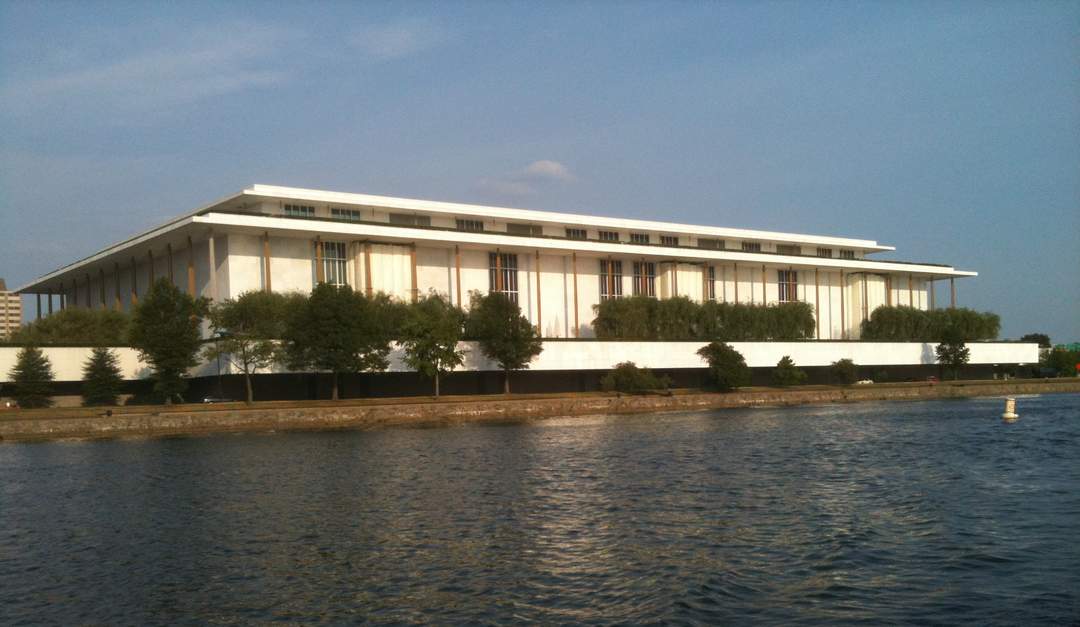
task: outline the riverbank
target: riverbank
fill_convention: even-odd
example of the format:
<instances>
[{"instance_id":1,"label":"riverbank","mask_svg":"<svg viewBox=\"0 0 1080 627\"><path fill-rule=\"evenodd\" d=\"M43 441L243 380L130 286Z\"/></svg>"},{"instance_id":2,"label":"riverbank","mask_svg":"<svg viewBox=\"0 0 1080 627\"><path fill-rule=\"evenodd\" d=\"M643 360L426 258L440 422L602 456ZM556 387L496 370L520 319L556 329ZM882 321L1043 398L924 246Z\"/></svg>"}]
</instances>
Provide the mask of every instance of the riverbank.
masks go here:
<instances>
[{"instance_id":1,"label":"riverbank","mask_svg":"<svg viewBox=\"0 0 1080 627\"><path fill-rule=\"evenodd\" d=\"M442 398L352 399L337 401L266 402L248 406L241 404L120 407L111 409L111 416L101 408L83 408L28 410L0 413L0 441L9 442L127 437L152 437L244 432L449 426L470 423L502 423L577 415L647 413L706 409L895 400L908 400L1080 392L1080 379L1064 379L882 384L862 386L802 386L795 388L750 388L727 394L681 391L668 395L631 396L596 393L562 395L460 396Z\"/></svg>"}]
</instances>

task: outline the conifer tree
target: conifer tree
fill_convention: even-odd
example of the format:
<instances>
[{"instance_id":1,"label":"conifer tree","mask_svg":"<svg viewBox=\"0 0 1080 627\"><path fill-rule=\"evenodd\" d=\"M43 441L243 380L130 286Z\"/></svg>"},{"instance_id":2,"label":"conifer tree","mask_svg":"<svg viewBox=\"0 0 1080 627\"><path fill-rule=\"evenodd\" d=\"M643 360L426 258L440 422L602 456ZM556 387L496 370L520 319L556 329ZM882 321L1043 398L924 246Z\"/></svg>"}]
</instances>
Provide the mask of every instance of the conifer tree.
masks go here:
<instances>
[{"instance_id":1,"label":"conifer tree","mask_svg":"<svg viewBox=\"0 0 1080 627\"><path fill-rule=\"evenodd\" d=\"M83 367L83 382L82 393L84 406L113 406L118 404L118 398L122 388L122 379L117 356L110 349L103 347L96 347Z\"/></svg>"},{"instance_id":2,"label":"conifer tree","mask_svg":"<svg viewBox=\"0 0 1080 627\"><path fill-rule=\"evenodd\" d=\"M14 389L12 396L21 408L36 408L49 407L53 405L51 386L54 377L51 363L39 348L32 346L27 346L19 351L16 363L8 375Z\"/></svg>"},{"instance_id":3,"label":"conifer tree","mask_svg":"<svg viewBox=\"0 0 1080 627\"><path fill-rule=\"evenodd\" d=\"M147 294L135 308L130 331L130 343L153 369L155 378L154 389L168 405L187 388L186 375L188 369L198 364L197 356L201 343L200 325L207 308L207 301L203 298L196 299L182 292L167 279L163 278L154 283Z\"/></svg>"}]
</instances>

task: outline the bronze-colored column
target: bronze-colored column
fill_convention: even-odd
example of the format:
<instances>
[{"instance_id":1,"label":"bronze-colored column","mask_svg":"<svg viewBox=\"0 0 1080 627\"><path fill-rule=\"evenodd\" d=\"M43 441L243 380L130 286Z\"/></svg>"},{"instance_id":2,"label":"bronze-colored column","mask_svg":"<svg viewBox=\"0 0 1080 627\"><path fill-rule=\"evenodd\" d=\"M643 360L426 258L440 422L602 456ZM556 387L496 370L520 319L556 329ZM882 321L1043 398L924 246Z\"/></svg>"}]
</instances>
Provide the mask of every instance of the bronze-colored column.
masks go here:
<instances>
[{"instance_id":1,"label":"bronze-colored column","mask_svg":"<svg viewBox=\"0 0 1080 627\"><path fill-rule=\"evenodd\" d=\"M64 311L66 307L66 293L63 281L61 281L59 291L60 291L59 298L59 307L61 311Z\"/></svg>"},{"instance_id":2,"label":"bronze-colored column","mask_svg":"<svg viewBox=\"0 0 1080 627\"><path fill-rule=\"evenodd\" d=\"M79 303L78 296L79 296L78 291L78 285L77 278L73 278L72 284L73 292L73 296L72 301L74 306L78 307Z\"/></svg>"},{"instance_id":3,"label":"bronze-colored column","mask_svg":"<svg viewBox=\"0 0 1080 627\"><path fill-rule=\"evenodd\" d=\"M893 305L892 294L892 275L885 275L886 299L886 305L890 307Z\"/></svg>"},{"instance_id":4,"label":"bronze-colored column","mask_svg":"<svg viewBox=\"0 0 1080 627\"><path fill-rule=\"evenodd\" d=\"M455 262L456 284L456 294L458 307L463 307L462 299L461 276L461 259L459 246L455 245L454 252L455 250Z\"/></svg>"},{"instance_id":5,"label":"bronze-colored column","mask_svg":"<svg viewBox=\"0 0 1080 627\"><path fill-rule=\"evenodd\" d=\"M189 235L187 238L188 248L187 271L187 290L189 295L193 298L196 296L196 288L193 244L192 239Z\"/></svg>"},{"instance_id":6,"label":"bronze-colored column","mask_svg":"<svg viewBox=\"0 0 1080 627\"><path fill-rule=\"evenodd\" d=\"M579 337L578 288L578 277L576 257L576 252L572 252L572 260L574 296L573 300L574 314L574 338Z\"/></svg>"},{"instance_id":7,"label":"bronze-colored column","mask_svg":"<svg viewBox=\"0 0 1080 627\"><path fill-rule=\"evenodd\" d=\"M36 319L41 320L41 294L36 292ZM7 322L5 319L5 325Z\"/></svg>"},{"instance_id":8,"label":"bronze-colored column","mask_svg":"<svg viewBox=\"0 0 1080 627\"><path fill-rule=\"evenodd\" d=\"M950 290L951 294L950 307L951 309L955 309L957 301L957 296L955 284L955 277L950 277Z\"/></svg>"},{"instance_id":9,"label":"bronze-colored column","mask_svg":"<svg viewBox=\"0 0 1080 627\"><path fill-rule=\"evenodd\" d=\"M93 307L92 302L92 294L91 277L88 271L86 274L86 305L87 309L91 309Z\"/></svg>"},{"instance_id":10,"label":"bronze-colored column","mask_svg":"<svg viewBox=\"0 0 1080 627\"><path fill-rule=\"evenodd\" d=\"M929 296L929 304L930 310L936 310L936 293L935 286L933 278L927 278L927 285Z\"/></svg>"},{"instance_id":11,"label":"bronze-colored column","mask_svg":"<svg viewBox=\"0 0 1080 627\"><path fill-rule=\"evenodd\" d=\"M762 298L762 304L767 306L767 299L766 276L766 269L763 263L761 268L762 274L762 291L763 289Z\"/></svg>"},{"instance_id":12,"label":"bronze-colored column","mask_svg":"<svg viewBox=\"0 0 1080 627\"><path fill-rule=\"evenodd\" d=\"M411 282L411 300L414 304L418 299L418 275L417 268L416 247L415 243L410 245Z\"/></svg>"},{"instance_id":13,"label":"bronze-colored column","mask_svg":"<svg viewBox=\"0 0 1080 627\"><path fill-rule=\"evenodd\" d=\"M841 268L840 273L840 291L841 297L840 302L841 324L841 339L847 339L845 308L845 302L846 298L845 291L845 283L844 272Z\"/></svg>"},{"instance_id":14,"label":"bronze-colored column","mask_svg":"<svg viewBox=\"0 0 1080 627\"><path fill-rule=\"evenodd\" d=\"M613 260L609 257L607 260L608 275L609 293L609 298L615 298L616 294L615 290L615 286L614 269Z\"/></svg>"},{"instance_id":15,"label":"bronze-colored column","mask_svg":"<svg viewBox=\"0 0 1080 627\"><path fill-rule=\"evenodd\" d=\"M364 253L365 257L364 263L365 265L365 290L366 296L370 297L373 296L373 286L371 260L371 243L365 243Z\"/></svg>"},{"instance_id":16,"label":"bronze-colored column","mask_svg":"<svg viewBox=\"0 0 1080 627\"><path fill-rule=\"evenodd\" d=\"M737 263L734 263L734 272L733 270L734 278L734 300L737 305L739 302L739 286L738 267Z\"/></svg>"},{"instance_id":17,"label":"bronze-colored column","mask_svg":"<svg viewBox=\"0 0 1080 627\"><path fill-rule=\"evenodd\" d=\"M868 319L868 296L867 273L864 272L863 274L862 289L863 287L862 302L862 318L864 322Z\"/></svg>"},{"instance_id":18,"label":"bronze-colored column","mask_svg":"<svg viewBox=\"0 0 1080 627\"><path fill-rule=\"evenodd\" d=\"M118 262L114 262L114 309L118 312L122 310L121 300L120 271L120 267Z\"/></svg>"},{"instance_id":19,"label":"bronze-colored column","mask_svg":"<svg viewBox=\"0 0 1080 627\"><path fill-rule=\"evenodd\" d=\"M167 276L169 280L175 287L174 271L174 267L173 250L170 242L167 246Z\"/></svg>"},{"instance_id":20,"label":"bronze-colored column","mask_svg":"<svg viewBox=\"0 0 1080 627\"><path fill-rule=\"evenodd\" d=\"M99 304L101 309L105 309L106 307L105 273L103 268L99 268Z\"/></svg>"},{"instance_id":21,"label":"bronze-colored column","mask_svg":"<svg viewBox=\"0 0 1080 627\"><path fill-rule=\"evenodd\" d=\"M708 264L702 264L701 268L702 272L702 293L701 302L703 303L708 300L709 291L708 286L709 278L709 268Z\"/></svg>"},{"instance_id":22,"label":"bronze-colored column","mask_svg":"<svg viewBox=\"0 0 1080 627\"><path fill-rule=\"evenodd\" d=\"M152 249L148 251L148 276L149 280L148 287L148 292L155 281L154 260Z\"/></svg>"},{"instance_id":23,"label":"bronze-colored column","mask_svg":"<svg viewBox=\"0 0 1080 627\"><path fill-rule=\"evenodd\" d=\"M53 313L53 293L50 287L47 294L47 304L48 314L50 317Z\"/></svg>"},{"instance_id":24,"label":"bronze-colored column","mask_svg":"<svg viewBox=\"0 0 1080 627\"><path fill-rule=\"evenodd\" d=\"M501 254L498 248L495 253L495 292L502 292Z\"/></svg>"},{"instance_id":25,"label":"bronze-colored column","mask_svg":"<svg viewBox=\"0 0 1080 627\"><path fill-rule=\"evenodd\" d=\"M269 236L268 232L264 232L263 243L263 258L265 282L265 292L272 292L271 263L271 249Z\"/></svg>"},{"instance_id":26,"label":"bronze-colored column","mask_svg":"<svg viewBox=\"0 0 1080 627\"><path fill-rule=\"evenodd\" d=\"M130 309L133 309L137 305L138 301L137 280L136 261L134 255L131 259L131 275L130 290L131 290L130 297Z\"/></svg>"},{"instance_id":27,"label":"bronze-colored column","mask_svg":"<svg viewBox=\"0 0 1080 627\"><path fill-rule=\"evenodd\" d=\"M820 303L820 294L819 269L815 267L815 315L816 339L820 340L820 320L821 316Z\"/></svg>"},{"instance_id":28,"label":"bronze-colored column","mask_svg":"<svg viewBox=\"0 0 1080 627\"><path fill-rule=\"evenodd\" d=\"M218 299L216 270L216 261L215 240L213 231L211 230L208 236L208 257L210 281L210 297L212 301Z\"/></svg>"},{"instance_id":29,"label":"bronze-colored column","mask_svg":"<svg viewBox=\"0 0 1080 627\"><path fill-rule=\"evenodd\" d=\"M673 292L672 297L678 297L678 275L679 265L677 261L672 263L673 275Z\"/></svg>"},{"instance_id":30,"label":"bronze-colored column","mask_svg":"<svg viewBox=\"0 0 1080 627\"><path fill-rule=\"evenodd\" d=\"M325 282L325 275L323 265L323 244L320 238L316 238L315 243L316 271L316 284Z\"/></svg>"},{"instance_id":31,"label":"bronze-colored column","mask_svg":"<svg viewBox=\"0 0 1080 627\"><path fill-rule=\"evenodd\" d=\"M540 255L539 250L535 250L535 273L536 291L537 313L537 328L538 334L542 335L541 299L540 276Z\"/></svg>"},{"instance_id":32,"label":"bronze-colored column","mask_svg":"<svg viewBox=\"0 0 1080 627\"><path fill-rule=\"evenodd\" d=\"M912 276L909 272L908 282L909 296L909 307L913 307L913 281Z\"/></svg>"}]
</instances>

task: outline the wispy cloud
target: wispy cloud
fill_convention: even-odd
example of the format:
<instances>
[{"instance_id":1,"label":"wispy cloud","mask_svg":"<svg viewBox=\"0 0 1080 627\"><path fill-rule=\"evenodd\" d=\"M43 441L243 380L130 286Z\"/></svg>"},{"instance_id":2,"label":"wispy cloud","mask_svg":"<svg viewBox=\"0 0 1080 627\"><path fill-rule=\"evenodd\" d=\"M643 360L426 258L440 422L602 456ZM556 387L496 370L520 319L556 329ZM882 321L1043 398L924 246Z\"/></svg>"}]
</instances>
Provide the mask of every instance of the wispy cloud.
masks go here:
<instances>
[{"instance_id":1,"label":"wispy cloud","mask_svg":"<svg viewBox=\"0 0 1080 627\"><path fill-rule=\"evenodd\" d=\"M278 28L246 24L241 28L219 28L186 34L182 42L166 43L159 47L142 51L130 57L96 65L80 67L4 86L0 92L9 104L29 111L47 105L77 102L82 106L95 104L123 111L128 111L180 104L254 88L277 84L288 79L287 71L271 67L267 60L268 52L291 36L289 32Z\"/></svg>"},{"instance_id":2,"label":"wispy cloud","mask_svg":"<svg viewBox=\"0 0 1080 627\"><path fill-rule=\"evenodd\" d=\"M449 39L447 31L438 25L427 21L412 20L390 24L364 26L355 31L350 39L352 46L367 56L377 60L392 60L411 56L438 46Z\"/></svg>"},{"instance_id":3,"label":"wispy cloud","mask_svg":"<svg viewBox=\"0 0 1080 627\"><path fill-rule=\"evenodd\" d=\"M543 187L550 186L554 184L565 184L578 180L563 163L552 160L539 160L531 163L515 172L505 176L496 178L483 178L478 181L476 186L480 191L501 196L514 196L518 197L534 195Z\"/></svg>"}]
</instances>

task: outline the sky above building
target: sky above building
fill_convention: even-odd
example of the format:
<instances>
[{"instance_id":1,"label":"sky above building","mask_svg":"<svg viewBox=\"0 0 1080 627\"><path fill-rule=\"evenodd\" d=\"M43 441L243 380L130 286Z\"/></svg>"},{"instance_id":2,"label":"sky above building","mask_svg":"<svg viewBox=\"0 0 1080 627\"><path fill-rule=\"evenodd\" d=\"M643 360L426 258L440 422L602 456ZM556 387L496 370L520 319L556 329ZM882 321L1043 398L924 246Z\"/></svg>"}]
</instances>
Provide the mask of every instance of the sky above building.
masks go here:
<instances>
[{"instance_id":1,"label":"sky above building","mask_svg":"<svg viewBox=\"0 0 1080 627\"><path fill-rule=\"evenodd\" d=\"M0 3L0 275L13 287L160 222L256 182L334 190L873 239L898 248L877 258L938 262L979 271L980 277L957 281L960 304L1001 314L1004 338L1040 330L1060 342L1080 339L1080 3L1027 1L1011 3L758 3L134 3Z\"/></svg>"}]
</instances>

